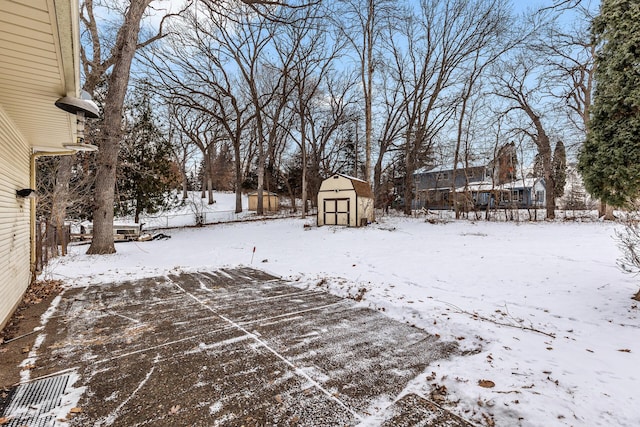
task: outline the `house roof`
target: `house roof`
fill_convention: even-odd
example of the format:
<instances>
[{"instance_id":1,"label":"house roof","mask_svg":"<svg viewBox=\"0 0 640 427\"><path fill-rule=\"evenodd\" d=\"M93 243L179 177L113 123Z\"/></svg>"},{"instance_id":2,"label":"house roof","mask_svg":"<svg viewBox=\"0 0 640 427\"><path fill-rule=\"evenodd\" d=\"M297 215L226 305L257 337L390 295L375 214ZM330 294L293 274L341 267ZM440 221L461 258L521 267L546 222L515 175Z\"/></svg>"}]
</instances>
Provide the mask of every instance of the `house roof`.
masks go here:
<instances>
[{"instance_id":1,"label":"house roof","mask_svg":"<svg viewBox=\"0 0 640 427\"><path fill-rule=\"evenodd\" d=\"M76 117L57 108L53 103L59 98L65 96L79 97L79 21L78 2L73 0L31 0L27 2L0 2L0 91L2 95L0 106L9 117L33 149L39 151L53 151L63 149L62 144L73 143L76 130Z\"/></svg>"},{"instance_id":2,"label":"house roof","mask_svg":"<svg viewBox=\"0 0 640 427\"><path fill-rule=\"evenodd\" d=\"M515 189L533 188L537 183L542 181L541 178L526 178L517 180L504 184L498 185L490 181L471 183L469 185L456 188L455 192L463 192L468 191L477 192L500 191L511 191Z\"/></svg>"},{"instance_id":3,"label":"house roof","mask_svg":"<svg viewBox=\"0 0 640 427\"><path fill-rule=\"evenodd\" d=\"M273 196L278 196L278 194L274 192L269 192L265 190L263 190L263 197L268 195ZM247 193L247 196L256 196L257 198L258 192L256 191L251 192Z\"/></svg>"},{"instance_id":4,"label":"house roof","mask_svg":"<svg viewBox=\"0 0 640 427\"><path fill-rule=\"evenodd\" d=\"M466 186L458 187L456 188L455 192L465 192L472 191L470 192L496 191L501 191L501 186L496 185L489 181L483 181L481 182L472 183Z\"/></svg>"},{"instance_id":5,"label":"house roof","mask_svg":"<svg viewBox=\"0 0 640 427\"><path fill-rule=\"evenodd\" d=\"M509 189L514 189L533 188L539 182L544 182L542 178L526 178L522 179L518 179L512 182L506 183L504 184L504 188Z\"/></svg>"},{"instance_id":6,"label":"house roof","mask_svg":"<svg viewBox=\"0 0 640 427\"><path fill-rule=\"evenodd\" d=\"M450 163L452 164L440 165L433 167L424 167L419 169L414 172L414 175L430 173L448 172L453 171L453 162ZM467 167L464 162L459 161L457 170L461 171L465 169L482 168L488 167L483 163L476 163L470 162Z\"/></svg>"}]
</instances>

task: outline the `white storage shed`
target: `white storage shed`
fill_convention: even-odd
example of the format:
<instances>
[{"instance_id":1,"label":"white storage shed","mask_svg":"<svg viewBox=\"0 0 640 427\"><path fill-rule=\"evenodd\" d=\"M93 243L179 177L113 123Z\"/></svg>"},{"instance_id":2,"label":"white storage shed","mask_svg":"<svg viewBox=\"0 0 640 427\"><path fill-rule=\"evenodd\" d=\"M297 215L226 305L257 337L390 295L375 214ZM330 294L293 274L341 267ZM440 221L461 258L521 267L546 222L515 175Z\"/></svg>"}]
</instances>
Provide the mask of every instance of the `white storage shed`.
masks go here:
<instances>
[{"instance_id":1,"label":"white storage shed","mask_svg":"<svg viewBox=\"0 0 640 427\"><path fill-rule=\"evenodd\" d=\"M341 174L335 174L322 182L318 195L318 211L317 220L318 226L327 225L341 225L354 227L366 225L374 221L374 200L370 185L365 181L356 178Z\"/></svg>"}]
</instances>

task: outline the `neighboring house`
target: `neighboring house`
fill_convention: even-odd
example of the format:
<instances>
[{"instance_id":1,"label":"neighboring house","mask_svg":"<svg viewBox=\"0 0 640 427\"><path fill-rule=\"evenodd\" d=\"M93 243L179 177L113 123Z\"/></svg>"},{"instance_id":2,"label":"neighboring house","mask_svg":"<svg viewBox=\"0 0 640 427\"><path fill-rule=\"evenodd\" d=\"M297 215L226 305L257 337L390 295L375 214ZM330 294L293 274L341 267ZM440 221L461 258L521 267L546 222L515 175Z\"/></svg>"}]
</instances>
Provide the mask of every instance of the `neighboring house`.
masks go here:
<instances>
[{"instance_id":1,"label":"neighboring house","mask_svg":"<svg viewBox=\"0 0 640 427\"><path fill-rule=\"evenodd\" d=\"M455 201L464 210L508 207L513 208L519 208L544 207L545 191L543 179L530 177L504 182L505 176L510 176L514 172L509 164L509 175L498 173L491 162L488 166L476 165L468 167L461 166L456 171L454 184L453 179L453 169L441 167L417 171L414 175L416 195L412 203L413 209L452 209Z\"/></svg>"},{"instance_id":2,"label":"neighboring house","mask_svg":"<svg viewBox=\"0 0 640 427\"><path fill-rule=\"evenodd\" d=\"M502 187L509 192L509 198L503 201L503 206L518 208L533 208L531 207L541 208L545 207L545 203L546 191L544 178L525 178L523 179L517 179L512 182L504 184Z\"/></svg>"},{"instance_id":3,"label":"neighboring house","mask_svg":"<svg viewBox=\"0 0 640 427\"><path fill-rule=\"evenodd\" d=\"M43 155L70 154L74 152L64 146L73 147L76 141L77 117L53 105L60 98L79 99L79 13L77 0L31 0L27 2L4 2L0 10L0 120L0 328L4 326L20 301L35 272L35 200L31 190L35 188L35 158Z\"/></svg>"},{"instance_id":4,"label":"neighboring house","mask_svg":"<svg viewBox=\"0 0 640 427\"><path fill-rule=\"evenodd\" d=\"M317 222L318 226L327 225L343 225L355 227L365 225L374 221L374 204L373 195L370 185L365 181L345 175L339 174L335 174L322 182L318 195L318 207Z\"/></svg>"},{"instance_id":5,"label":"neighboring house","mask_svg":"<svg viewBox=\"0 0 640 427\"><path fill-rule=\"evenodd\" d=\"M279 211L279 196L275 193L271 192L263 191L263 211L268 212L275 212ZM257 211L258 203L258 192L252 192L248 194L248 211Z\"/></svg>"},{"instance_id":6,"label":"neighboring house","mask_svg":"<svg viewBox=\"0 0 640 427\"><path fill-rule=\"evenodd\" d=\"M540 208L544 207L545 197L545 191L544 180L541 178L527 178L498 185L491 181L480 182L457 188L456 193L457 199L464 210L480 210L488 208L508 208L513 209L536 208Z\"/></svg>"},{"instance_id":7,"label":"neighboring house","mask_svg":"<svg viewBox=\"0 0 640 427\"><path fill-rule=\"evenodd\" d=\"M486 165L473 165L468 167L460 166L455 172L455 184L454 181L454 172L452 168L438 167L427 169L421 169L414 173L414 185L416 196L412 204L413 209L427 208L430 209L448 209L452 207L453 198L451 196L451 191L466 185L486 181L491 175Z\"/></svg>"}]
</instances>

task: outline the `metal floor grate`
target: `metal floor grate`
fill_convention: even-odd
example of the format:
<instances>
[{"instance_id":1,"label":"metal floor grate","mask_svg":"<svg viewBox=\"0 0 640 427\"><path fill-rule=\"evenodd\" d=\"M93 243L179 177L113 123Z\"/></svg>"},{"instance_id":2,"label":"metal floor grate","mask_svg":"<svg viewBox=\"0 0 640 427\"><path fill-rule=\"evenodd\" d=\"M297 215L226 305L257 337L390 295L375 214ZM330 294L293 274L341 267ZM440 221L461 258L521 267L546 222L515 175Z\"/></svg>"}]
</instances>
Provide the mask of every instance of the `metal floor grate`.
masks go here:
<instances>
[{"instance_id":1,"label":"metal floor grate","mask_svg":"<svg viewBox=\"0 0 640 427\"><path fill-rule=\"evenodd\" d=\"M9 422L3 425L3 427L18 427L22 426L37 427L52 427L55 423L55 415L50 412L61 404L61 399L69 381L70 375L66 374L34 381L26 384L19 385L16 389L3 415L9 418Z\"/></svg>"}]
</instances>

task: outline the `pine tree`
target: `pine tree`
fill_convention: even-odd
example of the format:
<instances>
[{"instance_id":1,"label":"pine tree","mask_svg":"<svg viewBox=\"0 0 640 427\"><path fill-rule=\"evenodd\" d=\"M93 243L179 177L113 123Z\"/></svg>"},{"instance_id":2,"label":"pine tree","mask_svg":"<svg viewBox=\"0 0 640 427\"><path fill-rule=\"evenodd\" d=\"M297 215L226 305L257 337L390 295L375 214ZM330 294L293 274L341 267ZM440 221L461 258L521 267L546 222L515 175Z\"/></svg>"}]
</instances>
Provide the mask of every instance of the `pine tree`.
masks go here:
<instances>
[{"instance_id":1,"label":"pine tree","mask_svg":"<svg viewBox=\"0 0 640 427\"><path fill-rule=\"evenodd\" d=\"M123 214L134 214L137 223L141 213L155 213L169 206L172 202L167 193L179 186L179 175L171 159L171 148L167 139L162 137L160 130L156 124L151 109L151 103L147 92L143 91L141 98L136 100L130 111L130 124L127 128L126 136L123 140L119 157L117 186L118 200L116 211Z\"/></svg>"},{"instance_id":2,"label":"pine tree","mask_svg":"<svg viewBox=\"0 0 640 427\"><path fill-rule=\"evenodd\" d=\"M567 166L566 157L566 152L564 144L562 141L558 141L555 146L552 163L553 173L553 177L555 184L554 188L555 192L554 196L558 198L563 196L567 178L567 174L566 170Z\"/></svg>"},{"instance_id":3,"label":"pine tree","mask_svg":"<svg viewBox=\"0 0 640 427\"><path fill-rule=\"evenodd\" d=\"M592 30L594 41L599 48L596 57L596 67L595 78L597 83L586 142L579 156L579 169L583 176L586 188L594 196L611 205L621 207L629 204L640 192L640 2L625 0L602 0L601 13L594 21Z\"/></svg>"}]
</instances>

